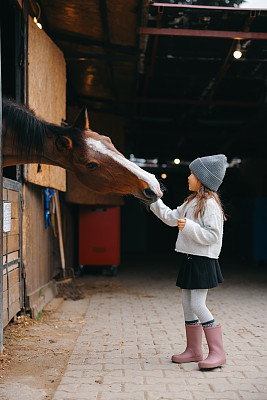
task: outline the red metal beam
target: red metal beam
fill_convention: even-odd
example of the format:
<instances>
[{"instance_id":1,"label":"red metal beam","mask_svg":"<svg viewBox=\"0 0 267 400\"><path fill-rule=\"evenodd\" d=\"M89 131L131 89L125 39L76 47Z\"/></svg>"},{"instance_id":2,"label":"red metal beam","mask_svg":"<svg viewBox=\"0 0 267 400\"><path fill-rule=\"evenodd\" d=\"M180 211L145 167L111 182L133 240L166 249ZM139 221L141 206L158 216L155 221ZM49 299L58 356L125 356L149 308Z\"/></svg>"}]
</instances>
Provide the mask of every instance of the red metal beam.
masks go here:
<instances>
[{"instance_id":1,"label":"red metal beam","mask_svg":"<svg viewBox=\"0 0 267 400\"><path fill-rule=\"evenodd\" d=\"M255 11L266 10L267 12L267 7L266 9L260 8L244 8L230 7L216 6L212 6L192 5L173 4L167 3L152 3L148 5L151 6L159 7L180 8L199 9L217 10L232 11Z\"/></svg>"},{"instance_id":2,"label":"red metal beam","mask_svg":"<svg viewBox=\"0 0 267 400\"><path fill-rule=\"evenodd\" d=\"M223 31L204 30L184 29L162 28L159 29L157 28L148 27L139 27L139 34L144 35L151 35L172 36L176 36L199 37L219 38L226 39L241 39L262 40L267 40L267 32L257 32Z\"/></svg>"}]
</instances>

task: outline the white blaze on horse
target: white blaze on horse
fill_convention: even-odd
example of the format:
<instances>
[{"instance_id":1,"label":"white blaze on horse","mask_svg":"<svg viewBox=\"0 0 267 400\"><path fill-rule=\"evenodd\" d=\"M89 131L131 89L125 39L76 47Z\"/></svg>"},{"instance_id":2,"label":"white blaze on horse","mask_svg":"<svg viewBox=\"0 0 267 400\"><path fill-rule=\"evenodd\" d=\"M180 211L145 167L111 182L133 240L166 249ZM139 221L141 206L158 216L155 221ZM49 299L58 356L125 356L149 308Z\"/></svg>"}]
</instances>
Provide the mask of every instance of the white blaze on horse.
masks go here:
<instances>
[{"instance_id":1,"label":"white blaze on horse","mask_svg":"<svg viewBox=\"0 0 267 400\"><path fill-rule=\"evenodd\" d=\"M49 123L35 116L34 112L22 105L3 99L3 119L2 123L3 139L3 167L7 166L31 163L39 163L59 166L74 172L79 180L92 190L103 193L131 194L148 203L153 202L162 196L160 186L155 176L142 169L132 162L128 160L115 148L110 139L89 129L89 122L86 108L83 109L72 126L64 127Z\"/></svg>"}]
</instances>

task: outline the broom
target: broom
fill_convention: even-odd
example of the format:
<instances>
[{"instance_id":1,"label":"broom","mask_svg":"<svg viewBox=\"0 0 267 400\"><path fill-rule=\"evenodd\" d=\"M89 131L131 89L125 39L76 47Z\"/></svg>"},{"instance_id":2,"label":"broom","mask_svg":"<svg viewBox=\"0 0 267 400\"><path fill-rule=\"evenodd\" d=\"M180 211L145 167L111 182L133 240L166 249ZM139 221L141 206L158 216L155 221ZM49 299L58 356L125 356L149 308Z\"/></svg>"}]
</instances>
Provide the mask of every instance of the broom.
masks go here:
<instances>
[{"instance_id":1,"label":"broom","mask_svg":"<svg viewBox=\"0 0 267 400\"><path fill-rule=\"evenodd\" d=\"M85 297L84 295L78 287L73 282L74 278L74 274L73 269L70 269L71 273L68 277L67 274L65 263L64 247L63 240L62 228L61 217L61 211L60 209L59 194L57 190L54 195L58 229L59 241L60 255L62 272L62 276L58 276L56 283L58 291L58 296L67 299L77 300Z\"/></svg>"}]
</instances>

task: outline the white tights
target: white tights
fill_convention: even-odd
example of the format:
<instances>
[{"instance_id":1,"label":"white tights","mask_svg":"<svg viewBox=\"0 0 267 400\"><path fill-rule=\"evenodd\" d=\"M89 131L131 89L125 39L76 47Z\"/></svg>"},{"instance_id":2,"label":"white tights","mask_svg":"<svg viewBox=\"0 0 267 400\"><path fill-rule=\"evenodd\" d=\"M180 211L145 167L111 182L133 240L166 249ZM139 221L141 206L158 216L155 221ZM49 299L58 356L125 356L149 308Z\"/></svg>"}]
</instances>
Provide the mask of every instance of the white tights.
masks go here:
<instances>
[{"instance_id":1,"label":"white tights","mask_svg":"<svg viewBox=\"0 0 267 400\"><path fill-rule=\"evenodd\" d=\"M214 320L213 316L210 312L206 305L206 300L208 289L196 289L192 290L182 289L182 302L184 313L185 321L189 322L190 321L194 321L199 320L202 324Z\"/></svg>"}]
</instances>

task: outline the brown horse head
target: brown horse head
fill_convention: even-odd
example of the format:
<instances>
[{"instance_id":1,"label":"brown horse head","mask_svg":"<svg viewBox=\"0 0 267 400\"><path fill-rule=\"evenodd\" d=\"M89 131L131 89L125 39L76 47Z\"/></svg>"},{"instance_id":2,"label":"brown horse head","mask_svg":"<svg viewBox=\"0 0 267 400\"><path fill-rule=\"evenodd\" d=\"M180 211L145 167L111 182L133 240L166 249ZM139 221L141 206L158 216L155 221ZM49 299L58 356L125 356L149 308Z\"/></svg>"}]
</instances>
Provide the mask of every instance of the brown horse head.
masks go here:
<instances>
[{"instance_id":1,"label":"brown horse head","mask_svg":"<svg viewBox=\"0 0 267 400\"><path fill-rule=\"evenodd\" d=\"M145 201L150 203L161 197L162 193L158 182L154 175L149 173L124 157L113 145L110 138L99 134L89 129L89 122L86 108L84 108L79 115L72 127L80 129L82 137L82 145L75 145L69 136L60 136L56 141L56 146L60 157L71 157L72 170L83 184L95 191L105 193L131 194Z\"/></svg>"},{"instance_id":2,"label":"brown horse head","mask_svg":"<svg viewBox=\"0 0 267 400\"><path fill-rule=\"evenodd\" d=\"M145 171L124 157L113 145L108 137L99 134L90 130L87 112L85 108L80 113L73 126L63 127L49 123L35 116L33 111L24 106L5 99L3 103L3 166L33 163L39 163L59 166L74 172L81 182L92 190L103 193L131 194L145 201L150 203L162 196L160 186L155 176Z\"/></svg>"}]
</instances>

